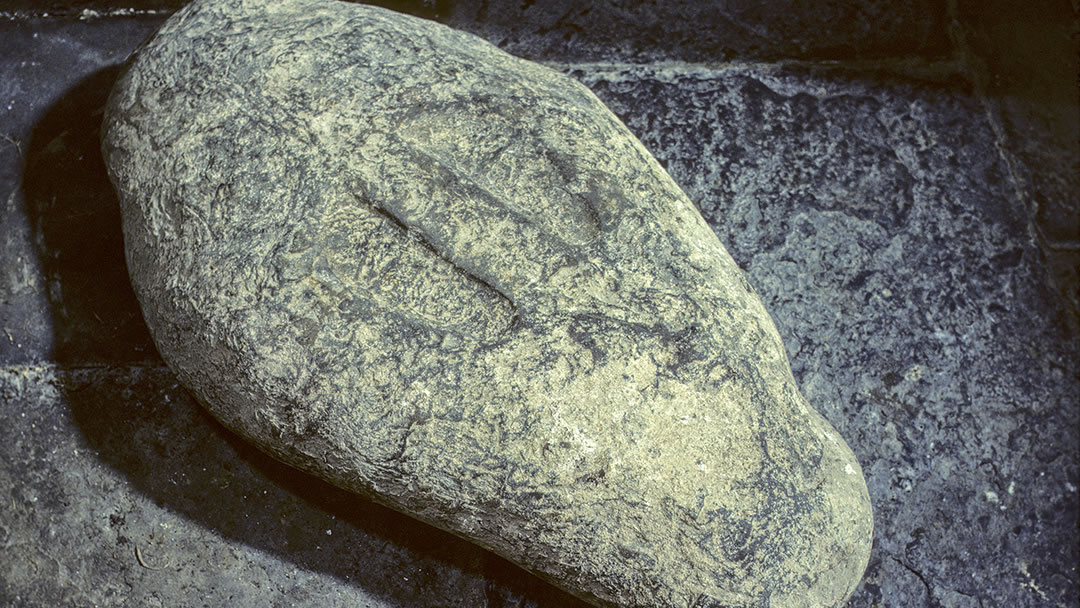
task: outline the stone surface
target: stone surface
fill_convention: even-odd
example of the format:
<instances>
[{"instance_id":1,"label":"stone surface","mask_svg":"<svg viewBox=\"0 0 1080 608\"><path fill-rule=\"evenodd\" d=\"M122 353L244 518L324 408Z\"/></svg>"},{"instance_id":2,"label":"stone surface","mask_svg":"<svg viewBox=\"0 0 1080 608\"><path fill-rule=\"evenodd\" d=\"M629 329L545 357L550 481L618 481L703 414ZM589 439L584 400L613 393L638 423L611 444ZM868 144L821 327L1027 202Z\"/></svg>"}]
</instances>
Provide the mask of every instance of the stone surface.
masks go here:
<instances>
[{"instance_id":1,"label":"stone surface","mask_svg":"<svg viewBox=\"0 0 1080 608\"><path fill-rule=\"evenodd\" d=\"M20 378L22 389L0 388L0 485L11 493L0 498L0 605L53 607L69 596L78 605L218 606L228 604L280 606L438 607L463 598L487 608L550 608L581 605L515 567L456 538L356 499L334 504L320 497L333 488L259 454L202 414L150 346L147 333L113 329L142 322L125 274L115 196L103 172L96 131L116 64L162 20L103 11L101 18L9 20L0 12L0 192L0 273L21 255L26 264L17 281L0 283L0 324L23 349L0 350L4 379ZM847 230L821 230L784 241L771 255L795 260L798 280L768 281L768 255L754 265L756 237L725 245L744 266L777 323L804 394L842 432L866 468L876 521L870 568L849 606L1077 606L1077 400L1075 334L1057 324L1046 261L1025 252L1015 269L976 270L988 262L982 252L1032 247L1025 230L980 229L990 209L1024 216L1029 190L1012 186L1027 171L1041 171L1048 183L1076 178L1033 156L1016 154L1000 188L978 188L946 205L924 204L922 224L900 235L908 246L900 264L885 264L863 247L847 247ZM567 68L602 94L707 213L712 228L729 236L729 223L753 222L753 206L726 203L741 190L709 185L711 134L748 129L729 154L782 150L785 170L811 176L832 165L831 180L857 183L866 166L886 164L904 148L954 150L964 162L916 167L917 182L949 191L970 175L969 166L994 167L1019 143L1059 140L1037 119L1020 130L995 132L996 97L981 99L959 71L950 80L889 77L867 65L838 64L809 74L772 64L604 66L594 58ZM861 161L794 153L805 146L824 146L830 130L789 120L776 123L767 146L756 145L758 126L725 124L707 106L784 101L772 91L777 73L793 84L812 76L811 103L858 90L900 108L912 102L911 120ZM1002 307L1011 315L1000 329L960 341L976 310ZM762 192L773 163L740 166L739 188ZM874 132L876 113L840 114L844 131ZM923 296L881 301L881 286L918 285ZM999 56L1048 74L1040 54L1003 52ZM139 566L132 544L138 543L149 566L168 566L156 572ZM133 12L153 2L99 2ZM858 397L857 408L830 396ZM866 281L845 282L869 269ZM957 340L947 351L938 336ZM59 221L76 212L83 222ZM769 217L786 219L780 206ZM739 86L755 79L768 86ZM182 473L193 483L174 484ZM29 179L24 163L38 168Z\"/></svg>"},{"instance_id":2,"label":"stone surface","mask_svg":"<svg viewBox=\"0 0 1080 608\"><path fill-rule=\"evenodd\" d=\"M637 62L668 60L711 63L734 60L766 60L808 58L819 60L914 57L930 60L949 52L944 4L922 0L906 2L832 0L807 3L788 0L766 3L749 0L710 1L676 0L633 2L621 0L551 0L542 2L501 0L457 0L437 3L436 19L482 36L515 55L551 61L580 61L613 60Z\"/></svg>"},{"instance_id":3,"label":"stone surface","mask_svg":"<svg viewBox=\"0 0 1080 608\"><path fill-rule=\"evenodd\" d=\"M161 24L158 19L125 19L106 29L78 23L75 27L46 19L22 25L1 22L0 109L4 121L0 136L0 306L0 360L7 364L29 363L55 357L64 363L137 360L155 356L137 305L112 313L117 294L130 293L130 281L122 265L122 237L113 229L119 220L119 211L111 197L101 198L109 184L98 152L98 135L91 123L100 119L104 99L101 93L117 76L99 69L122 62L132 47Z\"/></svg>"},{"instance_id":4,"label":"stone surface","mask_svg":"<svg viewBox=\"0 0 1080 608\"><path fill-rule=\"evenodd\" d=\"M958 7L969 74L983 92L989 114L1016 180L1017 193L1029 209L1038 238L1058 288L1071 303L1073 330L1080 328L1080 252L1080 112L1077 108L1080 98L1077 76L1080 72L1080 28L1076 4L1061 0L1041 0L1025 5L1008 2L959 2Z\"/></svg>"},{"instance_id":5,"label":"stone surface","mask_svg":"<svg viewBox=\"0 0 1080 608\"><path fill-rule=\"evenodd\" d=\"M211 0L193 3L173 16L138 53L109 98L102 134L105 161L120 198L129 272L157 348L183 383L226 425L284 461L482 545L598 605L626 607L831 606L843 604L861 578L870 551L871 509L858 463L836 432L797 392L779 336L755 293L689 200L629 131L580 83L546 68L518 59L471 35L384 9L321 1L249 2Z\"/></svg>"},{"instance_id":6,"label":"stone surface","mask_svg":"<svg viewBox=\"0 0 1080 608\"><path fill-rule=\"evenodd\" d=\"M806 397L850 440L866 471L875 510L875 549L864 584L851 605L1068 606L1076 603L1077 547L1050 530L1073 530L1077 515L1076 419L1080 395L1075 377L1077 352L1032 229L990 122L979 120L983 104L958 81L947 95L907 83L850 79L832 69L761 71L749 68L694 72L642 68L579 75L643 140L701 208L764 297L777 322Z\"/></svg>"},{"instance_id":7,"label":"stone surface","mask_svg":"<svg viewBox=\"0 0 1080 608\"><path fill-rule=\"evenodd\" d=\"M946 4L927 0L899 3L882 0L820 0L812 3L782 0L766 3L748 0L707 1L677 0L651 1L599 0L373 0L372 4L435 20L481 36L516 55L550 61L614 60L640 62L671 59L699 62L809 58L816 60L902 58L938 59L949 52ZM0 11L0 16L49 15L89 19L140 12L167 14L187 4L183 0L8 0Z\"/></svg>"},{"instance_id":8,"label":"stone surface","mask_svg":"<svg viewBox=\"0 0 1080 608\"><path fill-rule=\"evenodd\" d=\"M0 561L0 603L5 606L320 606L369 608L515 606L526 596L531 606L585 608L583 604L474 545L311 477L273 460L215 423L161 363L97 369L66 370L47 365L10 367L0 371L0 396L13 423L0 427L0 441L6 448L0 482L10 492L0 503L0 539L6 558Z\"/></svg>"}]
</instances>

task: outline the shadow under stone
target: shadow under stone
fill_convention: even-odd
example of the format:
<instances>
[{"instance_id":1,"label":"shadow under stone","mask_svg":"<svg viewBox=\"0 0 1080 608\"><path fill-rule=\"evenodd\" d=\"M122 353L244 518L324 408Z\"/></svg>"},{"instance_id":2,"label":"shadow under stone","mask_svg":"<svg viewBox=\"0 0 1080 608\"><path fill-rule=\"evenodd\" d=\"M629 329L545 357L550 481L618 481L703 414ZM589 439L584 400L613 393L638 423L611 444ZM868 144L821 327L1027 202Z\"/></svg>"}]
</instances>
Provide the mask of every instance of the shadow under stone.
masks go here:
<instances>
[{"instance_id":1,"label":"shadow under stone","mask_svg":"<svg viewBox=\"0 0 1080 608\"><path fill-rule=\"evenodd\" d=\"M34 127L26 157L22 181L27 215L32 225L48 293L55 333L52 359L61 365L106 364L159 361L126 272L119 206L108 179L99 149L99 128L108 91L120 72L120 65L91 74L54 104Z\"/></svg>"},{"instance_id":2,"label":"shadow under stone","mask_svg":"<svg viewBox=\"0 0 1080 608\"><path fill-rule=\"evenodd\" d=\"M91 74L54 104L36 125L26 159L23 184L28 216L32 223L45 276L56 336L53 358L60 367L61 386L77 427L99 458L155 503L229 539L278 556L309 571L323 572L398 606L467 606L481 593L489 606L577 607L585 604L475 545L273 460L218 424L176 381L157 354L129 282L124 259L119 204L109 183L99 149L99 128L107 95L123 66L115 66ZM215 548L202 547L195 556L204 558Z\"/></svg>"}]
</instances>

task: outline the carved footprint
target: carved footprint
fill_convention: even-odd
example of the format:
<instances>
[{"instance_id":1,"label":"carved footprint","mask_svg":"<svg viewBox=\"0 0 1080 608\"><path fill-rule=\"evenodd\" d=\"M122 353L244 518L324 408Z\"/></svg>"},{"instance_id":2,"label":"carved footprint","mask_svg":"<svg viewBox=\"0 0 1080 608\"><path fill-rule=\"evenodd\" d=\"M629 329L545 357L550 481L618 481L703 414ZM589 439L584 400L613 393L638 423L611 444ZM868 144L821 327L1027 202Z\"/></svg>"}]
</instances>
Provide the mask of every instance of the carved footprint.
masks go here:
<instances>
[{"instance_id":1,"label":"carved footprint","mask_svg":"<svg viewBox=\"0 0 1080 608\"><path fill-rule=\"evenodd\" d=\"M138 53L110 99L102 138L107 163L121 200L131 276L161 354L187 387L224 423L284 461L479 543L597 605L634 607L835 606L850 596L867 562L872 523L865 483L850 449L797 392L777 332L746 280L687 198L641 145L584 86L544 68L512 57L473 36L377 8L319 0L197 0L176 14Z\"/></svg>"}]
</instances>

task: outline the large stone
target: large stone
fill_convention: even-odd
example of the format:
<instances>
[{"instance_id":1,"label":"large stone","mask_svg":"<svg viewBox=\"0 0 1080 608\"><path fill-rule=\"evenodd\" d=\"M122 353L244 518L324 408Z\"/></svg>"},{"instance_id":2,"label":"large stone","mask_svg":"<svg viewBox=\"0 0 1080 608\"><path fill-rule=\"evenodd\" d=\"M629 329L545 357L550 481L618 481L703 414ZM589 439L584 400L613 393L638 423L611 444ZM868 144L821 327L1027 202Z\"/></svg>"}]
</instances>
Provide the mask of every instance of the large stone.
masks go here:
<instances>
[{"instance_id":1,"label":"large stone","mask_svg":"<svg viewBox=\"0 0 1080 608\"><path fill-rule=\"evenodd\" d=\"M873 521L860 465L834 429L807 405L795 386L779 337L760 300L687 197L632 135L583 85L545 68L513 57L471 35L383 9L316 0L198 0L173 16L137 53L109 99L102 148L121 202L129 273L161 355L195 396L221 421L279 459L482 545L598 605L627 607L832 606L844 604L866 567Z\"/></svg>"}]
</instances>

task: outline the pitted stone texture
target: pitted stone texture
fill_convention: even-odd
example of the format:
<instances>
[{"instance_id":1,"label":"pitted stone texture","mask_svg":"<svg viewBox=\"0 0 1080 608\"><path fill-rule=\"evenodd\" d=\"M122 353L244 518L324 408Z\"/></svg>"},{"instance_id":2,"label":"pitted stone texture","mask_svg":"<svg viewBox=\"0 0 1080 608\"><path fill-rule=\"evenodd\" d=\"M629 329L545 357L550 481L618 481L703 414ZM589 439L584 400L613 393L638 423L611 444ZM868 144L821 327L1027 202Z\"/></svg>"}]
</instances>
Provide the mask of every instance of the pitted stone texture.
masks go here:
<instances>
[{"instance_id":1,"label":"pitted stone texture","mask_svg":"<svg viewBox=\"0 0 1080 608\"><path fill-rule=\"evenodd\" d=\"M380 9L327 1L197 1L175 15L137 54L109 101L103 134L106 162L121 200L129 270L155 343L177 375L219 419L280 459L487 547L600 606L838 606L851 594L866 564L871 531L870 506L858 463L837 433L798 394L778 334L756 295L693 205L636 139L584 86L545 68L511 57L473 36Z\"/></svg>"},{"instance_id":2,"label":"pitted stone texture","mask_svg":"<svg viewBox=\"0 0 1080 608\"><path fill-rule=\"evenodd\" d=\"M1080 386L1071 371L1077 356L1076 336L1067 330L1063 303L1056 295L997 136L978 99L962 82L930 87L907 82L867 80L844 70L745 67L695 72L650 67L577 73L644 141L699 206L758 289L784 337L796 378L810 403L835 424L863 462L875 512L875 541L868 571L851 605L1064 606L1076 605L1078 548L1074 541L1080 474L1075 447Z\"/></svg>"}]
</instances>

